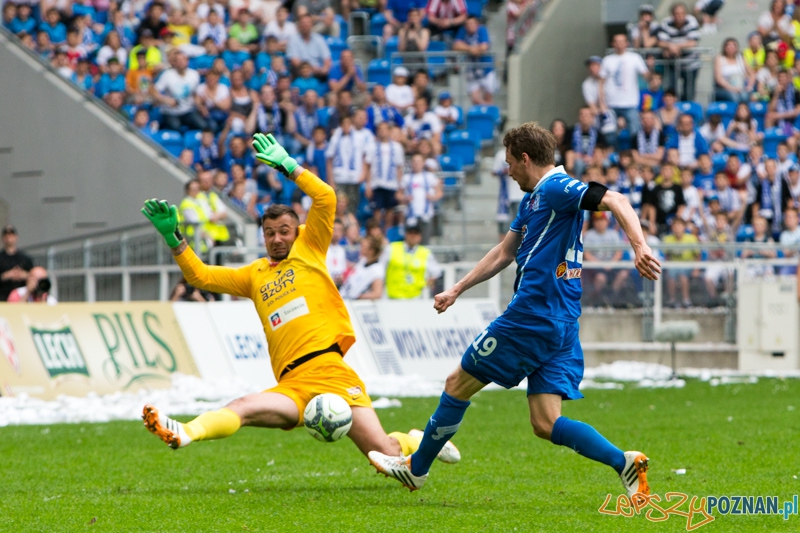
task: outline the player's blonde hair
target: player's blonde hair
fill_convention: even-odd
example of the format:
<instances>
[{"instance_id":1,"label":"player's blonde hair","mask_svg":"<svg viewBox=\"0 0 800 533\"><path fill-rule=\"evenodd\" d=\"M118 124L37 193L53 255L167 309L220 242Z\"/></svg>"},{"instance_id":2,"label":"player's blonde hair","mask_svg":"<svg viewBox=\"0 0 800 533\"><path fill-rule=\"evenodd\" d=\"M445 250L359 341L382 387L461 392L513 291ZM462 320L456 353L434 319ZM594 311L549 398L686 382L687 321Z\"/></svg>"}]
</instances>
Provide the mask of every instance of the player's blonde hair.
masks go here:
<instances>
[{"instance_id":1,"label":"player's blonde hair","mask_svg":"<svg viewBox=\"0 0 800 533\"><path fill-rule=\"evenodd\" d=\"M550 131L534 122L527 122L507 132L503 140L504 145L517 160L522 159L522 154L526 152L534 166L542 167L555 164L555 151L557 144L555 137Z\"/></svg>"}]
</instances>

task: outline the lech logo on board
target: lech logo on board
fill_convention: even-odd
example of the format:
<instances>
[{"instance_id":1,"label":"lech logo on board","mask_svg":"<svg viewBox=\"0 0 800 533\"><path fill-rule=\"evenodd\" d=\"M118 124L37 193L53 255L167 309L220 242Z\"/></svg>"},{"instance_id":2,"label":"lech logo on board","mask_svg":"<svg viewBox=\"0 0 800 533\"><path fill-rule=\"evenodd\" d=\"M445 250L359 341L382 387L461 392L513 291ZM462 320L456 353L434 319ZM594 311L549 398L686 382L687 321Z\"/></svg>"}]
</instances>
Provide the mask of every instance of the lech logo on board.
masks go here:
<instances>
[{"instance_id":1,"label":"lech logo on board","mask_svg":"<svg viewBox=\"0 0 800 533\"><path fill-rule=\"evenodd\" d=\"M85 360L69 324L65 324L61 327L51 328L30 327L31 334L44 367L52 378L65 374L81 374L89 376Z\"/></svg>"}]
</instances>

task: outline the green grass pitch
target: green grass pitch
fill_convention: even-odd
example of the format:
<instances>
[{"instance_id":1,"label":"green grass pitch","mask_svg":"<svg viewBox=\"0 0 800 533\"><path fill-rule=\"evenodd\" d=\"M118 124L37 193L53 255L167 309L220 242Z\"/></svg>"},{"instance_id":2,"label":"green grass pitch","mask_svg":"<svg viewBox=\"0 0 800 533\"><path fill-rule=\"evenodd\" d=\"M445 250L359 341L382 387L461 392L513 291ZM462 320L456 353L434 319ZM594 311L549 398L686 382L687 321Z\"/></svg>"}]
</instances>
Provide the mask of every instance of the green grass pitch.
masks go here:
<instances>
[{"instance_id":1,"label":"green grass pitch","mask_svg":"<svg viewBox=\"0 0 800 533\"><path fill-rule=\"evenodd\" d=\"M607 467L535 438L530 428L524 391L486 391L476 396L455 441L464 455L460 465L435 464L425 488L412 494L396 482L377 475L348 439L334 444L317 443L302 429L291 432L246 428L224 441L198 443L179 451L171 451L136 422L0 428L0 531L5 532L405 532L569 532L686 531L686 519L673 515L666 522L651 523L642 514L628 518L598 513L607 493L620 494L621 486L615 474ZM672 491L701 496L724 495L779 496L781 504L800 492L800 380L762 379L756 384L718 386L692 381L680 390L639 389L630 384L623 390L587 390L585 400L565 403L564 415L591 423L619 447L642 450L651 457L650 483L657 494ZM800 531L800 517L718 515L698 532ZM437 403L437 399L403 399L403 408L378 411L388 431L423 426ZM686 475L676 475L672 469L686 468Z\"/></svg>"}]
</instances>

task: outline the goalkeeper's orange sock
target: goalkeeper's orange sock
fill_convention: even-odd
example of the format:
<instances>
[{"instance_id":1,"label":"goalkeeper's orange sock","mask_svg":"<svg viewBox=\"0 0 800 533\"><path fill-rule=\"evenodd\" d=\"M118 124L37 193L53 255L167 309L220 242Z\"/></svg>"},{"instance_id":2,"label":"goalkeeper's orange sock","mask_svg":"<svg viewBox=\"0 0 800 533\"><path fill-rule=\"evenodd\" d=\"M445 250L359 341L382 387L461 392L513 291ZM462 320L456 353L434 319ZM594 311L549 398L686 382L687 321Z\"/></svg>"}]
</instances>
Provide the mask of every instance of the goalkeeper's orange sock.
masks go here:
<instances>
[{"instance_id":1,"label":"goalkeeper's orange sock","mask_svg":"<svg viewBox=\"0 0 800 533\"><path fill-rule=\"evenodd\" d=\"M422 438L421 436L412 436L406 433L396 432L392 432L387 435L396 439L400 445L404 456L410 455L418 449Z\"/></svg>"},{"instance_id":2,"label":"goalkeeper's orange sock","mask_svg":"<svg viewBox=\"0 0 800 533\"><path fill-rule=\"evenodd\" d=\"M238 415L228 408L223 408L218 410L204 413L188 423L184 424L184 429L190 438L194 441L219 439L231 436L241 427L241 420Z\"/></svg>"}]
</instances>

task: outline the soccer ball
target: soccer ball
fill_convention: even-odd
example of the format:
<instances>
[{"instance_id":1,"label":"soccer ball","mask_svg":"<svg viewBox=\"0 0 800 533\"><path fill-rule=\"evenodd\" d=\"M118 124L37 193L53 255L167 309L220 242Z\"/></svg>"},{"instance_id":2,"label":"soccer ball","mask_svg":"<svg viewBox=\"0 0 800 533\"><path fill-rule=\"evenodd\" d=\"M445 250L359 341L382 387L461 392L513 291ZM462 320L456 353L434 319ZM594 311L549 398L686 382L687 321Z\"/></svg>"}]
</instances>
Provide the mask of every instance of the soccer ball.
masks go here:
<instances>
[{"instance_id":1,"label":"soccer ball","mask_svg":"<svg viewBox=\"0 0 800 533\"><path fill-rule=\"evenodd\" d=\"M316 439L322 442L335 442L347 434L352 425L352 412L350 407L342 397L331 393L325 393L312 398L304 410L304 424L308 432Z\"/></svg>"}]
</instances>

